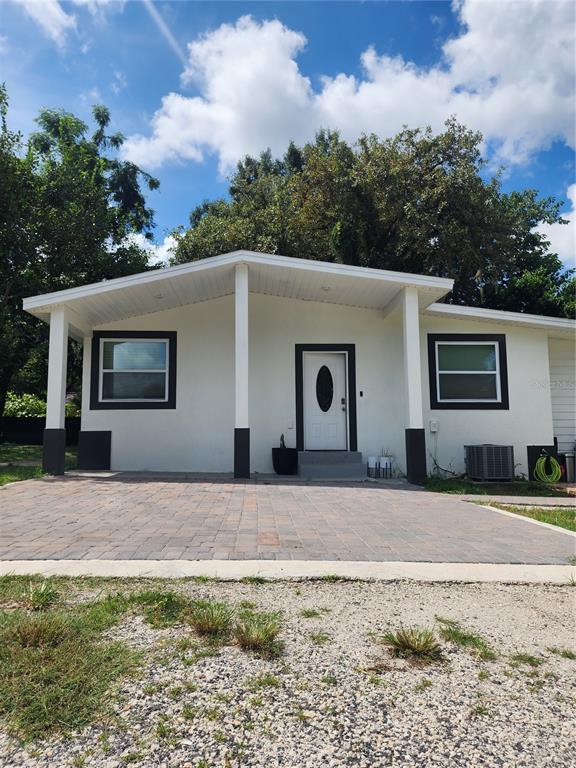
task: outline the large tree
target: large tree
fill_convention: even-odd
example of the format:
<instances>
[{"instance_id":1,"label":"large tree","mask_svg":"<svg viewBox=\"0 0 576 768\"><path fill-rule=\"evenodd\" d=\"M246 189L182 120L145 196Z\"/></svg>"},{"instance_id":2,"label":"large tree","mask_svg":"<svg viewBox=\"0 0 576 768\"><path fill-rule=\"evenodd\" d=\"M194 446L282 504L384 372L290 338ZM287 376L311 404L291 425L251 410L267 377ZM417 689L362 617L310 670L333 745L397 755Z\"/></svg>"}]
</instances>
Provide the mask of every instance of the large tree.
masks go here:
<instances>
[{"instance_id":1,"label":"large tree","mask_svg":"<svg viewBox=\"0 0 576 768\"><path fill-rule=\"evenodd\" d=\"M382 140L373 135L363 137L352 147L334 132L321 130L314 141L300 148L291 143L283 159L274 159L268 150L258 158L245 157L230 180L230 199L203 203L191 213L189 229L180 233L174 262L185 262L240 248L244 248L299 257L455 278L455 285L448 302L555 315L570 315L574 310L574 282L556 254L549 252L549 242L534 229L541 223L561 222L560 203L553 198L539 198L535 190L503 194L498 176L489 176L481 154L482 137L451 119L439 135L428 130L404 130L391 139Z\"/></svg>"},{"instance_id":2,"label":"large tree","mask_svg":"<svg viewBox=\"0 0 576 768\"><path fill-rule=\"evenodd\" d=\"M22 311L21 297L138 272L148 269L148 254L129 237L139 232L150 238L154 224L152 211L146 204L142 188L157 189L157 180L141 171L136 165L118 159L117 152L123 141L121 134L107 134L110 118L108 110L101 105L93 108L95 127L92 132L86 124L70 113L43 109L37 120L40 130L25 144L20 134L10 131L7 122L8 102L5 89L0 87L0 334L0 415L3 410L7 390L13 385L16 389L41 392L45 384L47 349L47 331L44 325ZM78 386L78 352L71 348L73 386Z\"/></svg>"}]
</instances>

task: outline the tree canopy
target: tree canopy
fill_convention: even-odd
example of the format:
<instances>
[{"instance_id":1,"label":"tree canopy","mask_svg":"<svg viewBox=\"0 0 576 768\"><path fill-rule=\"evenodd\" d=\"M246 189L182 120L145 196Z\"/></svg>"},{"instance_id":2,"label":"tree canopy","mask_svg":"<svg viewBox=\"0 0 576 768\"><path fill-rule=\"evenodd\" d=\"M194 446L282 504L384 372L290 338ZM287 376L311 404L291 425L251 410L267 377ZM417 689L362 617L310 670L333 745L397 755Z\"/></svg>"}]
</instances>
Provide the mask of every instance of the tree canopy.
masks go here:
<instances>
[{"instance_id":1,"label":"tree canopy","mask_svg":"<svg viewBox=\"0 0 576 768\"><path fill-rule=\"evenodd\" d=\"M95 127L92 133L87 125L72 114L54 110L42 110L37 120L39 129L25 145L21 135L8 128L8 100L5 88L0 86L0 267L0 415L3 410L7 390L12 385L16 390L40 393L45 389L47 328L21 310L21 299L26 296L121 276L148 269L148 254L129 237L139 232L150 239L154 224L153 213L146 203L142 187L155 190L159 182L131 163L118 160L116 151L124 141L121 134L107 134L111 116L104 106L95 106L93 111ZM78 364L71 366L71 374L77 384ZM78 356L72 349L72 360L77 362Z\"/></svg>"},{"instance_id":2,"label":"tree canopy","mask_svg":"<svg viewBox=\"0 0 576 768\"><path fill-rule=\"evenodd\" d=\"M299 148L291 142L283 158L273 158L270 151L242 160L230 180L229 200L206 201L191 212L189 228L179 233L174 263L182 263L241 248L304 258L455 278L454 289L447 302L559 316L572 316L574 309L574 279L536 228L541 223L561 222L560 202L551 197L540 198L534 189L504 194L498 174L490 176L481 152L482 136L450 119L438 135L429 130L405 129L391 139L363 135L353 147L333 131L321 130L313 141Z\"/></svg>"}]
</instances>

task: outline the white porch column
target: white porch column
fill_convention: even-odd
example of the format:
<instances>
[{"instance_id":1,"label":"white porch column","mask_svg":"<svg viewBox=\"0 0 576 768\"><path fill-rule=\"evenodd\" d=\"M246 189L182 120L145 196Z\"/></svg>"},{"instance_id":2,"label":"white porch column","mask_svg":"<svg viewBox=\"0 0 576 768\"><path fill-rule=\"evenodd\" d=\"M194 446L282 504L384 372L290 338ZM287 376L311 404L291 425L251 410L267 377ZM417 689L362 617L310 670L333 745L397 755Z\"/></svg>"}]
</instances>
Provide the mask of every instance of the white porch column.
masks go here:
<instances>
[{"instance_id":1,"label":"white porch column","mask_svg":"<svg viewBox=\"0 0 576 768\"><path fill-rule=\"evenodd\" d=\"M404 378L406 397L406 427L405 431L406 447L406 459L407 477L409 482L420 484L426 480L426 459L425 436L423 425L422 389L420 339L418 289L412 286L404 288L402 299L404 355Z\"/></svg>"},{"instance_id":2,"label":"white porch column","mask_svg":"<svg viewBox=\"0 0 576 768\"><path fill-rule=\"evenodd\" d=\"M43 467L45 471L55 474L63 474L66 438L65 429L65 407L68 337L68 317L64 307L57 307L51 311L50 318L49 347L46 427L44 433L43 456Z\"/></svg>"},{"instance_id":3,"label":"white porch column","mask_svg":"<svg viewBox=\"0 0 576 768\"><path fill-rule=\"evenodd\" d=\"M239 478L250 478L250 441L249 418L249 274L247 264L238 264L235 268L235 421L234 444L234 477Z\"/></svg>"}]
</instances>

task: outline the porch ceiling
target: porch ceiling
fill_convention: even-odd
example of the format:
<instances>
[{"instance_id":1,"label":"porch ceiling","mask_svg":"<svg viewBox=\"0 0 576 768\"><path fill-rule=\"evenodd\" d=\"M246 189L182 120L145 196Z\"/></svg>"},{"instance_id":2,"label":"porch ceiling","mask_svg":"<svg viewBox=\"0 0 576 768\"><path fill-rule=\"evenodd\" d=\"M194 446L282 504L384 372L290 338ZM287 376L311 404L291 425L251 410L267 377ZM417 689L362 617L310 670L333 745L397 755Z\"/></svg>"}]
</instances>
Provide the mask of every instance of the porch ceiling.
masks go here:
<instances>
[{"instance_id":1,"label":"porch ceiling","mask_svg":"<svg viewBox=\"0 0 576 768\"><path fill-rule=\"evenodd\" d=\"M420 308L425 309L451 290L453 281L448 279L350 266L243 251L238 251L208 259L25 299L23 305L25 310L47 322L54 306L65 306L69 312L71 334L80 337L99 325L234 294L234 268L239 263L249 264L249 292L372 309L386 309L405 286L418 287Z\"/></svg>"}]
</instances>

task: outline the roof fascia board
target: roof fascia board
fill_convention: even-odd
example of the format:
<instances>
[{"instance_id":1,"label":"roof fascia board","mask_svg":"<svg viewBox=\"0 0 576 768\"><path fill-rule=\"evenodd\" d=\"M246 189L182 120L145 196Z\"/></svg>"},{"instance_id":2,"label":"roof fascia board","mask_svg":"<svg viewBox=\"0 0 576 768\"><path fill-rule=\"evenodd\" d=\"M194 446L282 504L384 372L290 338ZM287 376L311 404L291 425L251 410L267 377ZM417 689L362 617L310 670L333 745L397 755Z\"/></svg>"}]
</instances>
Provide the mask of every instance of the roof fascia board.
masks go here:
<instances>
[{"instance_id":1,"label":"roof fascia board","mask_svg":"<svg viewBox=\"0 0 576 768\"><path fill-rule=\"evenodd\" d=\"M424 288L439 289L448 293L454 284L452 279L385 271L369 268L315 261L247 251L236 251L195 262L189 263L100 282L56 292L25 298L23 302L23 308L28 311L120 289L152 283L183 274L191 274L214 268L241 263L268 265L321 273L336 276L368 278L403 286L412 285Z\"/></svg>"},{"instance_id":2,"label":"roof fascia board","mask_svg":"<svg viewBox=\"0 0 576 768\"><path fill-rule=\"evenodd\" d=\"M551 329L563 329L576 331L576 321L566 318L559 318L506 311L438 303L434 303L426 308L425 312L433 315L458 316L466 318L533 326Z\"/></svg>"}]
</instances>

